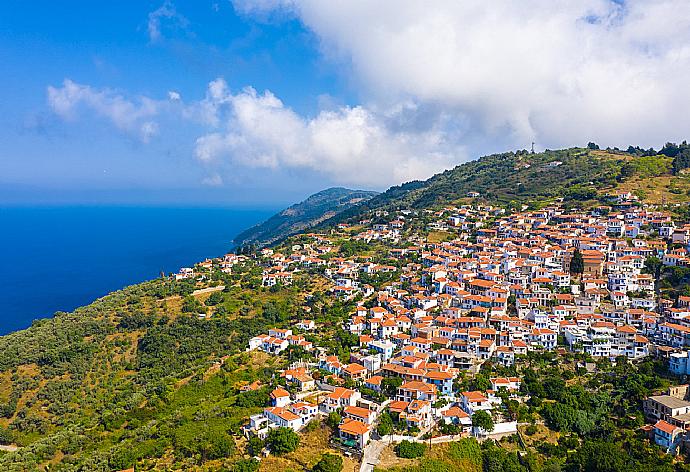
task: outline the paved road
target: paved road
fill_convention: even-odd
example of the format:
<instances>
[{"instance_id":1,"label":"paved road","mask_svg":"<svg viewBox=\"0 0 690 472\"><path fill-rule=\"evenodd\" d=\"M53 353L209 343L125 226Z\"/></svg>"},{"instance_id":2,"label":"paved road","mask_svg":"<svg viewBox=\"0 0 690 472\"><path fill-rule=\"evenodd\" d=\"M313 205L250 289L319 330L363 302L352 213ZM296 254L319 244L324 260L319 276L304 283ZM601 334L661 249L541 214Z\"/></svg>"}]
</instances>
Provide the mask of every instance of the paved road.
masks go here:
<instances>
[{"instance_id":1,"label":"paved road","mask_svg":"<svg viewBox=\"0 0 690 472\"><path fill-rule=\"evenodd\" d=\"M365 448L363 452L362 461L360 469L360 472L373 472L374 468L379 462L381 453L390 442L390 437L388 436L379 440L372 440Z\"/></svg>"}]
</instances>

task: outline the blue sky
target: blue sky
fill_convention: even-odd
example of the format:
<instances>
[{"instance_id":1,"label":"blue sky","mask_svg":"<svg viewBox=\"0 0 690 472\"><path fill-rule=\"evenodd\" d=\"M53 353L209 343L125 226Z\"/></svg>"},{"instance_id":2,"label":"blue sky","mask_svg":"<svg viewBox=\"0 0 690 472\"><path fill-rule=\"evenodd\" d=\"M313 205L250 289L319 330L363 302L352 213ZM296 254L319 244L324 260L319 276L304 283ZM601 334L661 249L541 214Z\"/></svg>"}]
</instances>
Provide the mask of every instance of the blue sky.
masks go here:
<instances>
[{"instance_id":1,"label":"blue sky","mask_svg":"<svg viewBox=\"0 0 690 472\"><path fill-rule=\"evenodd\" d=\"M427 3L407 0L372 2L322 2L310 0L167 1L105 3L94 9L92 2L3 2L0 11L0 203L127 203L246 204L291 202L330 185L379 189L434 173L486 153L529 147L533 140L539 148L581 145L592 139L604 146L661 146L665 141L686 139L690 121L685 111L690 103L690 13L681 0L630 1L596 0L526 0L518 8L514 2L440 1L430 10Z\"/></svg>"},{"instance_id":2,"label":"blue sky","mask_svg":"<svg viewBox=\"0 0 690 472\"><path fill-rule=\"evenodd\" d=\"M186 18L185 26L162 18L160 39L152 40L148 27L149 14L164 5L163 2L109 2L95 9L92 2L0 3L0 56L5 73L0 74L0 140L3 144L0 168L0 198L16 202L60 198L75 202L103 199L136 203L138 199L147 200L184 201L252 202L254 197L233 190L234 185L214 189L200 184L206 173L193 158L194 136L201 131L187 124L171 123L160 138L146 144L113 129L103 120L80 119L65 123L55 116L46 102L46 86L59 86L66 78L98 89L107 87L129 95L143 95L163 99L171 89L190 99L202 99L208 82L222 76L233 90L248 86L273 90L300 113L311 114L317 109L320 95L329 94L345 102L351 94L330 68L319 62L315 39L296 19L275 24L238 17L229 2L176 2L173 8ZM257 177L247 188L256 191L256 201L271 201L273 194L263 195L288 176L278 170L265 177ZM322 187L316 178L302 189L291 189L293 182L275 190L276 198L287 201Z\"/></svg>"}]
</instances>

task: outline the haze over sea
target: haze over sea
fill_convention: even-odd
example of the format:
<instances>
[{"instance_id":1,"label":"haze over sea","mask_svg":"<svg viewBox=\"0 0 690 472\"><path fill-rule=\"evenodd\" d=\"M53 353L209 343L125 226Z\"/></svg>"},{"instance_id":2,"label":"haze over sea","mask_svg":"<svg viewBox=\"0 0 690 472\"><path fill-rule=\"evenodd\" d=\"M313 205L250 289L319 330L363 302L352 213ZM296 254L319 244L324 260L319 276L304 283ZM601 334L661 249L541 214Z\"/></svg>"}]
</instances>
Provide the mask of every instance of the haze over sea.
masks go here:
<instances>
[{"instance_id":1,"label":"haze over sea","mask_svg":"<svg viewBox=\"0 0 690 472\"><path fill-rule=\"evenodd\" d=\"M131 284L157 277L161 271L169 273L209 257L219 256L232 249L232 239L239 232L271 216L276 209L220 208L125 207L119 206L61 206L57 207L0 207L0 335L30 326L33 319L51 316L57 311L70 311L110 292Z\"/></svg>"}]
</instances>

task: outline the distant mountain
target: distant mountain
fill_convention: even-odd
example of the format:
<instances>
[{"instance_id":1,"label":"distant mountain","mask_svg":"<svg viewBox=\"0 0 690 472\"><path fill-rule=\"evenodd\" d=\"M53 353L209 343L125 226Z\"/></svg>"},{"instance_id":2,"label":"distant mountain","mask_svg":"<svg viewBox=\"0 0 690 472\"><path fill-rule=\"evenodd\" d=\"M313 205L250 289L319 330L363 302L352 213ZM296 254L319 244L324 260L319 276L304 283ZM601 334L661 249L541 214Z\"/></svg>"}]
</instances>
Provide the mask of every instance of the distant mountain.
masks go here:
<instances>
[{"instance_id":1,"label":"distant mountain","mask_svg":"<svg viewBox=\"0 0 690 472\"><path fill-rule=\"evenodd\" d=\"M373 191L355 190L334 187L324 190L312 195L302 202L293 205L263 222L239 234L235 239L235 243L240 246L250 243L255 243L259 245L265 245L270 244L307 229L333 217L353 206L368 200L379 193Z\"/></svg>"}]
</instances>

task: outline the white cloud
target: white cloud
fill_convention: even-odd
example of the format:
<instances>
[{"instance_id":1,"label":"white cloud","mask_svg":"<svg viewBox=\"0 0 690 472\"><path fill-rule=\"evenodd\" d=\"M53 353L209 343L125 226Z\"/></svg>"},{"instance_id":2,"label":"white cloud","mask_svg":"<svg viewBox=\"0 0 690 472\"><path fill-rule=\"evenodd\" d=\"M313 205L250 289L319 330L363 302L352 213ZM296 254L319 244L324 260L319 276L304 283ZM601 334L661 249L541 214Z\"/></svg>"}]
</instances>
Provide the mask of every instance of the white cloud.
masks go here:
<instances>
[{"instance_id":1,"label":"white cloud","mask_svg":"<svg viewBox=\"0 0 690 472\"><path fill-rule=\"evenodd\" d=\"M171 101L176 102L181 100L181 96L179 92L175 91L169 91L168 94L168 99Z\"/></svg>"},{"instance_id":2,"label":"white cloud","mask_svg":"<svg viewBox=\"0 0 690 472\"><path fill-rule=\"evenodd\" d=\"M408 110L403 107L379 113L363 107L341 107L333 111L323 111L311 119L302 117L286 106L269 91L259 94L252 88L247 88L236 94L231 94L223 81L214 81L209 86L207 101L215 123L224 123L222 128L197 139L195 153L198 159L209 165L228 159L245 166L265 168L287 168L307 170L319 173L336 182L379 187L417 178L425 178L452 165L458 158L461 151L457 145L447 142L442 119L425 130L407 126L400 120Z\"/></svg>"},{"instance_id":3,"label":"white cloud","mask_svg":"<svg viewBox=\"0 0 690 472\"><path fill-rule=\"evenodd\" d=\"M131 100L116 92L109 89L96 89L87 85L78 84L66 78L61 87L48 86L47 91L49 105L54 112L64 119L75 119L81 107L86 108L109 120L120 130L136 136L144 142L148 142L158 131L158 124L152 120L159 112L160 103L147 97L139 97L135 100Z\"/></svg>"},{"instance_id":4,"label":"white cloud","mask_svg":"<svg viewBox=\"0 0 690 472\"><path fill-rule=\"evenodd\" d=\"M204 185L212 187L216 187L224 185L223 184L223 180L222 178L219 174L215 173L213 174L208 176L203 179L201 183Z\"/></svg>"},{"instance_id":5,"label":"white cloud","mask_svg":"<svg viewBox=\"0 0 690 472\"><path fill-rule=\"evenodd\" d=\"M175 7L171 1L166 0L159 8L149 13L147 28L149 36L151 42L157 42L163 38L163 33L162 31L165 23L172 28L179 28L186 29L189 23L186 17L178 13Z\"/></svg>"},{"instance_id":6,"label":"white cloud","mask_svg":"<svg viewBox=\"0 0 690 472\"><path fill-rule=\"evenodd\" d=\"M186 108L185 112L187 116L195 119L205 124L215 127L219 125L221 118L221 114L230 102L230 93L227 84L224 79L219 78L209 82L204 100L193 103Z\"/></svg>"},{"instance_id":7,"label":"white cloud","mask_svg":"<svg viewBox=\"0 0 690 472\"><path fill-rule=\"evenodd\" d=\"M234 0L235 6L249 15L264 15L277 11L294 14L320 38L322 51L329 60L342 61L359 79L366 101L380 106L410 100L421 106L432 105L466 122L466 139L481 143L500 142L507 146L525 147L533 140L552 147L584 143L593 138L605 145L660 145L666 140L683 140L690 129L690 114L685 113L690 104L690 9L686 0L522 0L451 0L428 3L411 0L325 2L318 0Z\"/></svg>"}]
</instances>

